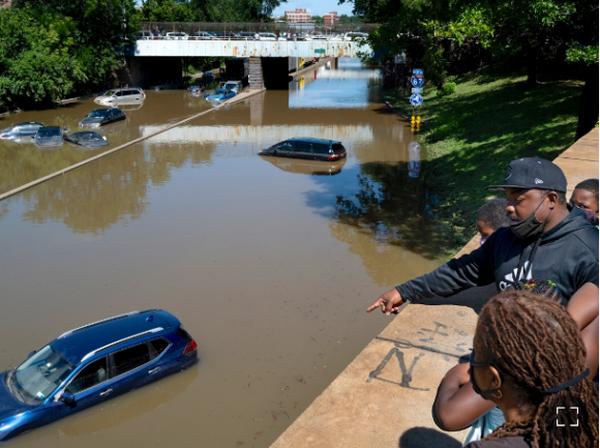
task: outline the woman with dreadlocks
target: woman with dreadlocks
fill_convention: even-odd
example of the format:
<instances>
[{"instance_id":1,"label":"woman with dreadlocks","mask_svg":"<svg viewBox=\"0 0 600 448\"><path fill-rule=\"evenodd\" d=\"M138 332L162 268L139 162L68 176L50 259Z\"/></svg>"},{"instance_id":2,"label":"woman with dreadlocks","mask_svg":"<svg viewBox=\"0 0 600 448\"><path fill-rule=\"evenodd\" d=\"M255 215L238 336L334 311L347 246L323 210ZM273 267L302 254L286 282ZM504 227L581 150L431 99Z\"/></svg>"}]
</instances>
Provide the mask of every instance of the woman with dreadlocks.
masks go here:
<instances>
[{"instance_id":1,"label":"woman with dreadlocks","mask_svg":"<svg viewBox=\"0 0 600 448\"><path fill-rule=\"evenodd\" d=\"M517 448L543 448L550 447L583 448L598 446L598 396L585 365L586 355L577 325L561 305L526 291L511 291L498 294L481 310L473 343L474 348L471 358L470 377L474 390L485 399L495 402L505 415L506 423L482 440L468 444L468 448L512 447Z\"/></svg>"}]
</instances>

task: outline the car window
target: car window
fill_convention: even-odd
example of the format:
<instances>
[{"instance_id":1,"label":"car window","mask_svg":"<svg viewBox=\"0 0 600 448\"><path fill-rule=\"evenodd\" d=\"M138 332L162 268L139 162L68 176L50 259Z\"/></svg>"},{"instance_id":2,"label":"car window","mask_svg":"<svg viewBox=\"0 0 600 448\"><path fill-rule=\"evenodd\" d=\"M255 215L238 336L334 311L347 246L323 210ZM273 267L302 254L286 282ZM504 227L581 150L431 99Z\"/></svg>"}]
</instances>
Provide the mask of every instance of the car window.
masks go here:
<instances>
[{"instance_id":1,"label":"car window","mask_svg":"<svg viewBox=\"0 0 600 448\"><path fill-rule=\"evenodd\" d=\"M34 400L43 400L68 376L74 367L64 358L60 352L56 351L49 344L27 359L14 371L13 380L16 385L18 390L23 392L27 398Z\"/></svg>"},{"instance_id":2,"label":"car window","mask_svg":"<svg viewBox=\"0 0 600 448\"><path fill-rule=\"evenodd\" d=\"M149 346L150 352L150 356L152 359L156 357L162 353L167 347L170 343L168 341L162 338L150 341Z\"/></svg>"},{"instance_id":3,"label":"car window","mask_svg":"<svg viewBox=\"0 0 600 448\"><path fill-rule=\"evenodd\" d=\"M312 152L316 153L317 154L327 154L329 151L329 146L328 144L318 143L312 143Z\"/></svg>"},{"instance_id":4,"label":"car window","mask_svg":"<svg viewBox=\"0 0 600 448\"><path fill-rule=\"evenodd\" d=\"M65 389L66 392L73 394L77 393L94 386L108 379L108 373L106 356L91 363L80 371Z\"/></svg>"},{"instance_id":5,"label":"car window","mask_svg":"<svg viewBox=\"0 0 600 448\"><path fill-rule=\"evenodd\" d=\"M332 145L333 152L336 154L342 154L345 150L342 144L338 143L336 143Z\"/></svg>"},{"instance_id":6,"label":"car window","mask_svg":"<svg viewBox=\"0 0 600 448\"><path fill-rule=\"evenodd\" d=\"M282 151L293 151L294 149L292 143L288 142L283 142L279 144L278 144L276 148L277 150Z\"/></svg>"},{"instance_id":7,"label":"car window","mask_svg":"<svg viewBox=\"0 0 600 448\"><path fill-rule=\"evenodd\" d=\"M294 142L295 152L312 153L311 143L298 141Z\"/></svg>"},{"instance_id":8,"label":"car window","mask_svg":"<svg viewBox=\"0 0 600 448\"><path fill-rule=\"evenodd\" d=\"M113 371L111 376L116 376L126 372L146 363L150 360L150 355L148 347L146 343L143 343L124 350L122 350L111 355L113 363L112 366Z\"/></svg>"},{"instance_id":9,"label":"car window","mask_svg":"<svg viewBox=\"0 0 600 448\"><path fill-rule=\"evenodd\" d=\"M123 95L123 91L117 91L115 94L115 96L121 96Z\"/></svg>"}]
</instances>

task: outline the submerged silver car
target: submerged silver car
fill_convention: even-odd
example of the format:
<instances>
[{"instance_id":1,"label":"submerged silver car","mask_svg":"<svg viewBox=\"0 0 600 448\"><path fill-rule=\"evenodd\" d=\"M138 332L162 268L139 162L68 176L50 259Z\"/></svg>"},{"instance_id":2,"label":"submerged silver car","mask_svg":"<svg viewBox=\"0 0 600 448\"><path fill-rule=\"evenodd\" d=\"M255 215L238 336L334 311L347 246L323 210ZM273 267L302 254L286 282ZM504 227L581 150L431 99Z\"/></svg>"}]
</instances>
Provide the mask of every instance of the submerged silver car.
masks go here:
<instances>
[{"instance_id":1,"label":"submerged silver car","mask_svg":"<svg viewBox=\"0 0 600 448\"><path fill-rule=\"evenodd\" d=\"M15 125L11 127L4 129L0 132L0 139L11 140L16 142L31 141L39 129L45 125L39 122L32 122L22 122Z\"/></svg>"},{"instance_id":2,"label":"submerged silver car","mask_svg":"<svg viewBox=\"0 0 600 448\"><path fill-rule=\"evenodd\" d=\"M142 104L144 101L146 96L143 90L140 88L134 87L136 88L124 88L112 89L99 96L94 99L95 103L100 105L107 106L130 105L135 105Z\"/></svg>"}]
</instances>

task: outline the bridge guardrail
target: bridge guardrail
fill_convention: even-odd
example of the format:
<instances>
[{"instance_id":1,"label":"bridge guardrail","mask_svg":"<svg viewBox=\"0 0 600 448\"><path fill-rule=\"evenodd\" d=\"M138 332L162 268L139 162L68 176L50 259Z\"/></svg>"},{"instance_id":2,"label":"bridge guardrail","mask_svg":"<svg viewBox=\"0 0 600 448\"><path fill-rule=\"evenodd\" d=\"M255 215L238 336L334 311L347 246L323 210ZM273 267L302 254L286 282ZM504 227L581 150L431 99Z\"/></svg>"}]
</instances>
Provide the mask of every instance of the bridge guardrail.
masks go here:
<instances>
[{"instance_id":1,"label":"bridge guardrail","mask_svg":"<svg viewBox=\"0 0 600 448\"><path fill-rule=\"evenodd\" d=\"M314 26L308 27L306 23L268 22L256 22L252 23L242 22L141 22L139 26L140 31L158 32L162 33L179 31L189 34L200 31L213 32L221 32L225 33L232 32L259 32L290 33L307 32L325 34L352 32L371 32L377 28L380 24L368 23L351 23L337 24L332 27L314 24Z\"/></svg>"}]
</instances>

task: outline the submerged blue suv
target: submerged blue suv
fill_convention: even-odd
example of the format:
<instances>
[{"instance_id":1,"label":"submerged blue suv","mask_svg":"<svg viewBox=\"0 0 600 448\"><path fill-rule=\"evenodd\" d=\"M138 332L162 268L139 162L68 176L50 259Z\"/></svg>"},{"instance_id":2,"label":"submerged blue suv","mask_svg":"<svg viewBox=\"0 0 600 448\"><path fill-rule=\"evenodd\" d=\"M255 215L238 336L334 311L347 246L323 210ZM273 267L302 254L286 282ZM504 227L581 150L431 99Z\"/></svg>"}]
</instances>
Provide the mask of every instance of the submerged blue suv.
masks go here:
<instances>
[{"instance_id":1,"label":"submerged blue suv","mask_svg":"<svg viewBox=\"0 0 600 448\"><path fill-rule=\"evenodd\" d=\"M0 374L0 440L4 440L32 428L46 424L183 369L197 361L197 344L183 328L177 318L164 310L134 311L102 320L66 332L50 343L32 354L17 368Z\"/></svg>"}]
</instances>

